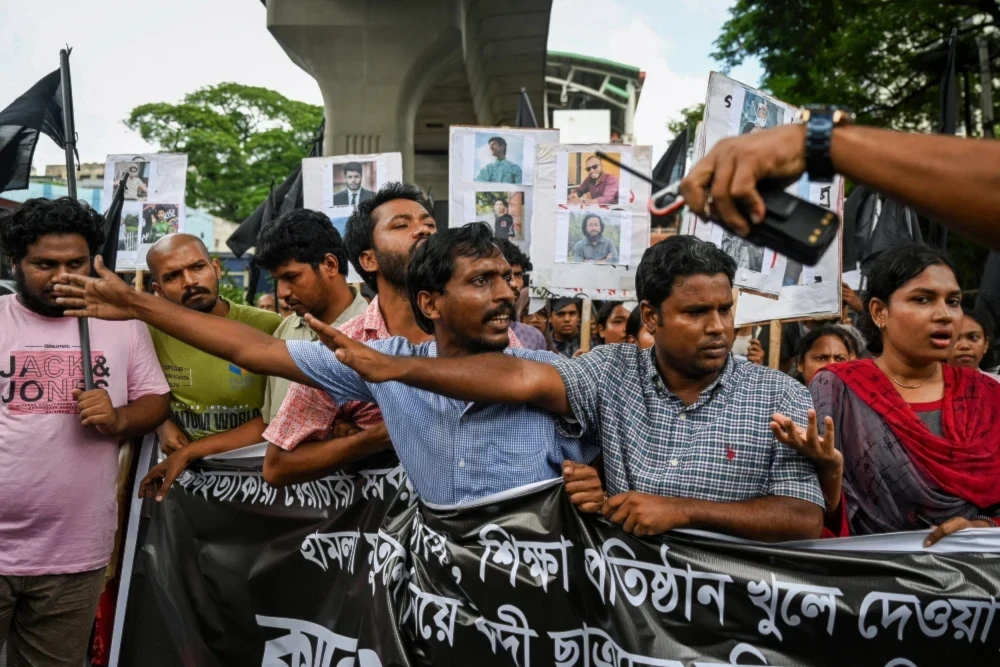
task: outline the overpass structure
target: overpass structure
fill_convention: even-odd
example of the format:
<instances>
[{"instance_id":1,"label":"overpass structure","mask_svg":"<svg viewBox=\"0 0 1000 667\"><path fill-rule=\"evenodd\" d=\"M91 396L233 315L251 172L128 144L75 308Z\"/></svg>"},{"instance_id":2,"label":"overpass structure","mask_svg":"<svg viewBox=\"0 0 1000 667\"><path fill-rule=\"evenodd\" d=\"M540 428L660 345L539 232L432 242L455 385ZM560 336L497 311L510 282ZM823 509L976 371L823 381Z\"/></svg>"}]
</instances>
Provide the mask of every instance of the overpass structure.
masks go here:
<instances>
[{"instance_id":1,"label":"overpass structure","mask_svg":"<svg viewBox=\"0 0 1000 667\"><path fill-rule=\"evenodd\" d=\"M513 125L521 87L527 90L535 110L542 109L551 0L266 0L268 30L294 62L316 79L323 97L326 122L324 155L397 151L402 152L404 178L434 191L437 199L444 200L448 187L448 130L450 125Z\"/></svg>"}]
</instances>

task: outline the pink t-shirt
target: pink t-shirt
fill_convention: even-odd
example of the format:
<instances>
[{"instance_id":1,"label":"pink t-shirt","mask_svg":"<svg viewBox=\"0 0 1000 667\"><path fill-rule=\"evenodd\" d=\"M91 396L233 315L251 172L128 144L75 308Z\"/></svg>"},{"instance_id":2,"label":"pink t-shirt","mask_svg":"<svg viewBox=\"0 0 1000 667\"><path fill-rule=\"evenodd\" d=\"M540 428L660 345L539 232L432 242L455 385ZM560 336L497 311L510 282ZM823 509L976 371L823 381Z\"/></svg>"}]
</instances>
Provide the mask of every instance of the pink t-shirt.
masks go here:
<instances>
[{"instance_id":1,"label":"pink t-shirt","mask_svg":"<svg viewBox=\"0 0 1000 667\"><path fill-rule=\"evenodd\" d=\"M77 319L71 318L47 318L31 312L10 295L0 297L0 575L23 576L84 572L105 566L110 559L116 527L116 481L119 455L118 438L101 435L95 428L81 426L71 391L83 382ZM169 393L146 326L138 322L108 322L90 320L92 370L96 386L107 389L116 408L145 395Z\"/></svg>"}]
</instances>

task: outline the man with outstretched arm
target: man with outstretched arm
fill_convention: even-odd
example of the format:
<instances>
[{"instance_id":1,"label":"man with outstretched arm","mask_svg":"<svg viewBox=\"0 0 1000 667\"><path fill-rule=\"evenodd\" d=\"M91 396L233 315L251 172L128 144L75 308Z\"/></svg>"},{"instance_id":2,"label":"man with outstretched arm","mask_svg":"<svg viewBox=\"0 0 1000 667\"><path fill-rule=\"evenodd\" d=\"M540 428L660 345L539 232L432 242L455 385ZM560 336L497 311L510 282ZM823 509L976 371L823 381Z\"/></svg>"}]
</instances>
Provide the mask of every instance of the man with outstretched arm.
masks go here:
<instances>
[{"instance_id":1,"label":"man with outstretched arm","mask_svg":"<svg viewBox=\"0 0 1000 667\"><path fill-rule=\"evenodd\" d=\"M818 440L810 396L803 386L780 373L732 357L734 261L713 245L689 236L675 236L647 249L638 268L636 282L644 326L656 341L649 351L630 345L606 345L578 358L542 363L495 354L449 359L391 358L356 344L322 326L321 340L334 350L336 357L372 382L395 381L465 400L532 404L563 417L572 417L588 432L596 434L602 449L607 490L612 496L605 501L594 469L578 465L567 471L567 491L581 511L598 511L636 535L656 534L675 528L696 527L767 541L814 538L821 534L824 502L813 463L784 444L787 440ZM484 382L482 378L503 378L503 382ZM810 423L808 431L795 425Z\"/></svg>"},{"instance_id":2,"label":"man with outstretched arm","mask_svg":"<svg viewBox=\"0 0 1000 667\"><path fill-rule=\"evenodd\" d=\"M390 438L418 495L427 502L443 505L463 504L527 484L561 477L564 459L592 462L597 448L580 439L578 425L554 419L550 414L531 405L469 404L396 383L367 383L320 343L281 341L233 321L222 321L209 328L206 316L128 289L117 277L98 263L98 279L63 274L59 301L71 315L113 319L141 319L205 351L255 372L276 375L326 390L338 403L353 400L376 402L381 406ZM486 225L476 223L439 232L416 247L407 272L408 295L421 329L436 336L434 341L417 345L398 337L369 343L370 348L393 355L463 357L493 350L529 359L552 360L555 355L512 348L514 341L508 332L514 313L513 293L509 287L510 269Z\"/></svg>"}]
</instances>

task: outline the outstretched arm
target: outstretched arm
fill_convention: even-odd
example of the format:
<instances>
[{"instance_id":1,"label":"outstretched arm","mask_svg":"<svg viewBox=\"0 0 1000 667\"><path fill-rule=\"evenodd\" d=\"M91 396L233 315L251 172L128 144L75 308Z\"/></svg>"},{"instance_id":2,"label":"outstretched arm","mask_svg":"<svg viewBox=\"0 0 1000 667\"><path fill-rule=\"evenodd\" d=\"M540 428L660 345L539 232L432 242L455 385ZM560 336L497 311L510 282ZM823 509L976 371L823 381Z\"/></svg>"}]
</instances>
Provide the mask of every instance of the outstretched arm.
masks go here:
<instances>
[{"instance_id":1,"label":"outstretched arm","mask_svg":"<svg viewBox=\"0 0 1000 667\"><path fill-rule=\"evenodd\" d=\"M433 358L405 357L385 355L348 337L334 328L307 315L305 320L328 348L333 351L337 359L354 370L368 382L398 381L422 389L461 400L497 403L530 403L548 411L564 416L573 416L562 377L554 367L548 364L514 357L500 353L491 353L455 358ZM490 377L494 381L483 381Z\"/></svg>"},{"instance_id":2,"label":"outstretched arm","mask_svg":"<svg viewBox=\"0 0 1000 667\"><path fill-rule=\"evenodd\" d=\"M130 289L117 275L105 268L99 255L95 260L96 278L62 273L55 288L60 295L58 303L66 307L65 314L69 316L116 320L138 319L200 350L233 363L256 374L278 376L303 384L316 387L315 383L297 367L287 350L285 342L242 323L187 309L161 298Z\"/></svg>"},{"instance_id":3,"label":"outstretched arm","mask_svg":"<svg viewBox=\"0 0 1000 667\"><path fill-rule=\"evenodd\" d=\"M997 212L1000 208L1000 142L935 135L897 132L867 127L847 126L834 129L830 149L832 161L836 171L994 248L1000 248L1000 228L997 224ZM749 223L737 204L741 204L753 219L762 221L766 208L756 188L757 181L768 178L783 183L795 182L805 171L805 128L801 125L788 125L721 141L695 166L681 184L681 192L692 211L703 218L710 193L712 213L738 233L745 235L749 230Z\"/></svg>"}]
</instances>

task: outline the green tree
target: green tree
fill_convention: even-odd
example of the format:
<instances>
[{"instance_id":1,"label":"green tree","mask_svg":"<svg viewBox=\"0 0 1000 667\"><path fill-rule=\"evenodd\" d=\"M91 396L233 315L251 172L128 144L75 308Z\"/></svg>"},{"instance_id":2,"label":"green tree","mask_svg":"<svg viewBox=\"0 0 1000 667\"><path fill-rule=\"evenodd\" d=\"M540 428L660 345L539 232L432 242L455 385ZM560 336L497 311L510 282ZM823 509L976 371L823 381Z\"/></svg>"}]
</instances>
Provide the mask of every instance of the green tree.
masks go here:
<instances>
[{"instance_id":1,"label":"green tree","mask_svg":"<svg viewBox=\"0 0 1000 667\"><path fill-rule=\"evenodd\" d=\"M301 159L306 156L323 115L321 107L288 99L272 90L233 83L223 83L195 91L176 104L162 102L143 104L132 110L124 124L163 151L187 153L189 160L187 187L188 203L225 219L239 221L247 217L267 195L272 180L281 181L300 164Z\"/></svg>"},{"instance_id":2,"label":"green tree","mask_svg":"<svg viewBox=\"0 0 1000 667\"><path fill-rule=\"evenodd\" d=\"M764 70L761 86L791 104L834 103L853 108L862 122L901 129L931 130L937 125L941 75L945 67L948 38L954 25L960 28L959 71L977 67L974 37L1000 27L1000 0L907 0L901 3L882 0L737 0L717 42L714 57L728 67L739 65L748 57L758 58Z\"/></svg>"},{"instance_id":3,"label":"green tree","mask_svg":"<svg viewBox=\"0 0 1000 667\"><path fill-rule=\"evenodd\" d=\"M688 137L688 145L691 146L694 142L695 129L698 123L702 121L704 116L705 107L705 103L700 103L681 110L679 118L667 122L667 128L675 137L681 133L686 127L690 127L690 131Z\"/></svg>"}]
</instances>

